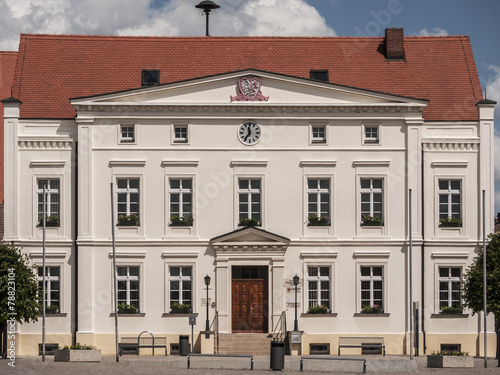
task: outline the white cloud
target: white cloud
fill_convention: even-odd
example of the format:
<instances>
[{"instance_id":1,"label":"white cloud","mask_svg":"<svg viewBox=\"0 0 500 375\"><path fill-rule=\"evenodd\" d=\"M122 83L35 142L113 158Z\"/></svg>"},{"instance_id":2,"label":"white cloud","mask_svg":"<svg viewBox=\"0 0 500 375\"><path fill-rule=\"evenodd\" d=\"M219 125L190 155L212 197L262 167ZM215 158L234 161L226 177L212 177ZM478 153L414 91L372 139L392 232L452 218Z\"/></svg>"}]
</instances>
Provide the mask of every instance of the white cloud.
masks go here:
<instances>
[{"instance_id":1,"label":"white cloud","mask_svg":"<svg viewBox=\"0 0 500 375\"><path fill-rule=\"evenodd\" d=\"M151 8L152 0L0 0L0 50L17 50L20 33L102 34L107 35L147 35L186 36L190 35L201 36L205 35L205 19L201 10L193 8L199 1L173 0L165 1L163 7ZM312 5L307 4L306 0L217 0L221 7L210 14L210 31L211 35L240 36L262 35L273 36L332 36L336 33L327 25L325 20Z\"/></svg>"},{"instance_id":2,"label":"white cloud","mask_svg":"<svg viewBox=\"0 0 500 375\"><path fill-rule=\"evenodd\" d=\"M450 34L445 30L439 27L436 27L431 30L433 31L429 31L425 28L419 31L416 35L423 36L446 36Z\"/></svg>"}]
</instances>

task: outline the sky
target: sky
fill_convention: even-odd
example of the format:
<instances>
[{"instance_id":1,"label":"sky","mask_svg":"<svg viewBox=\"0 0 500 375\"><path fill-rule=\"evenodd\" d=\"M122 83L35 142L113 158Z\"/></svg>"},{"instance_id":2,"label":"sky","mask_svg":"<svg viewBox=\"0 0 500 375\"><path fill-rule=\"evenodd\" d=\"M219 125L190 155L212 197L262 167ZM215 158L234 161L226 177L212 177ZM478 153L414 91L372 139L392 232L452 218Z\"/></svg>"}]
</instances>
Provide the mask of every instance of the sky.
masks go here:
<instances>
[{"instance_id":1,"label":"sky","mask_svg":"<svg viewBox=\"0 0 500 375\"><path fill-rule=\"evenodd\" d=\"M500 0L214 0L221 7L210 14L210 34L216 36L383 36L386 27L403 27L406 35L469 35L481 84L488 99L499 101L495 111L495 211L500 212L500 24ZM205 19L202 11L194 7L201 0L0 0L0 51L18 50L19 33L178 36L203 36L205 32Z\"/></svg>"}]
</instances>

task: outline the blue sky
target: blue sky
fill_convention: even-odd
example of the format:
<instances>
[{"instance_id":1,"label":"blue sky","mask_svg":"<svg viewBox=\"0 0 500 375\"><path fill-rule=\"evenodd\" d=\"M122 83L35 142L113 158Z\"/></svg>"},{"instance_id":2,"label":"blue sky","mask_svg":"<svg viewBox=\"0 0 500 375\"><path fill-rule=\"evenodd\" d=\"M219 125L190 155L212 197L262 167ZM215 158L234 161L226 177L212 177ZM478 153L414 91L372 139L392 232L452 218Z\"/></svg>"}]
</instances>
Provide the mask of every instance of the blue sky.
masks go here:
<instances>
[{"instance_id":1,"label":"blue sky","mask_svg":"<svg viewBox=\"0 0 500 375\"><path fill-rule=\"evenodd\" d=\"M214 0L222 7L211 13L211 35L326 36L382 36L386 27L403 27L406 35L469 35L483 91L487 89L487 97L500 102L500 24L497 19L500 14L500 0ZM202 12L194 7L200 0L0 0L0 50L17 50L20 33L132 35L204 36L205 26ZM495 157L496 212L500 212L500 152L496 152ZM496 124L495 148L500 151L500 103L495 110Z\"/></svg>"}]
</instances>

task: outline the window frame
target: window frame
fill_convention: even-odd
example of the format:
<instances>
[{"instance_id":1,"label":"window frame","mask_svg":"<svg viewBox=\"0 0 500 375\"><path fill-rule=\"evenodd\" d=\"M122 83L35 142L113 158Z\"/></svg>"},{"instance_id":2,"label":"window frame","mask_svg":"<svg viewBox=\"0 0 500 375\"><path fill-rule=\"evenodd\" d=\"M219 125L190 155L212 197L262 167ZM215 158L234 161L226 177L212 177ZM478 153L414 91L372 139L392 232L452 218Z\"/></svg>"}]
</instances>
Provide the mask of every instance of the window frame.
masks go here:
<instances>
[{"instance_id":1,"label":"window frame","mask_svg":"<svg viewBox=\"0 0 500 375\"><path fill-rule=\"evenodd\" d=\"M138 208L137 213L138 217L137 226L139 227L142 221L141 209L143 205L142 202L142 196L141 192L143 191L142 186L142 176L133 176L129 175L125 176L114 175L116 186L114 193L115 197L114 197L116 205L115 207L116 217L116 225L120 226L119 219L120 214L118 206L120 204L118 198L118 194L127 194L126 203L126 216L133 214L130 208L131 201L130 200L130 194L138 193L138 202L137 200ZM127 180L127 187L125 192L121 190L125 188L118 188L118 180ZM130 180L138 180L138 186L137 191L130 191L130 189L136 189L134 188L130 188Z\"/></svg>"},{"instance_id":2,"label":"window frame","mask_svg":"<svg viewBox=\"0 0 500 375\"><path fill-rule=\"evenodd\" d=\"M310 291L310 282L315 282L319 286L317 290L318 296L317 301L319 301L316 306L323 305L323 298L321 298L321 293L323 290L321 287L321 281L328 281L329 285L328 294L328 299L329 305L328 310L329 313L333 312L333 297L332 299L333 291L333 266L329 264L314 264L310 263L305 265L307 286L307 293L305 293L305 305L304 312L308 312L308 310L311 304L311 300L309 295ZM329 271L329 276L320 276L320 268L327 268ZM318 268L318 276L310 276L310 268Z\"/></svg>"},{"instance_id":3,"label":"window frame","mask_svg":"<svg viewBox=\"0 0 500 375\"><path fill-rule=\"evenodd\" d=\"M310 79L314 81L323 82L329 83L329 70L327 69L311 69L310 72ZM326 74L326 80L317 78L314 77L315 74L319 74Z\"/></svg>"},{"instance_id":4,"label":"window frame","mask_svg":"<svg viewBox=\"0 0 500 375\"><path fill-rule=\"evenodd\" d=\"M185 253L181 256L177 253L169 254L171 253L163 253L162 256L164 260L164 311L163 316L167 316L171 315L170 300L170 266L191 267L192 271L192 292L191 290L192 304L191 309L193 314L195 314L198 308L197 301L197 264L196 259L199 255L196 253ZM186 261L186 256L193 259Z\"/></svg>"},{"instance_id":5,"label":"window frame","mask_svg":"<svg viewBox=\"0 0 500 375\"><path fill-rule=\"evenodd\" d=\"M441 219L441 204L440 200L441 196L447 196L448 201L447 204L447 208L446 217L449 218L456 217L453 212L453 206L452 197L457 195L460 197L459 208L459 212L458 219L463 220L463 213L462 215L463 207L463 180L459 178L438 178L437 184L438 210L438 223ZM452 182L457 182L457 180L460 184L460 188L457 194L455 189L451 189ZM440 184L443 180L448 182L448 188L445 190L440 188Z\"/></svg>"},{"instance_id":6,"label":"window frame","mask_svg":"<svg viewBox=\"0 0 500 375\"><path fill-rule=\"evenodd\" d=\"M329 125L328 123L324 122L312 122L310 123L309 124L309 145L316 146L323 146L328 145ZM324 136L325 137L321 138L314 137L314 128L323 128L324 130Z\"/></svg>"},{"instance_id":7,"label":"window frame","mask_svg":"<svg viewBox=\"0 0 500 375\"><path fill-rule=\"evenodd\" d=\"M128 269L131 267L137 267L139 271L138 272L138 295L138 314L144 314L143 310L145 294L143 288L144 283L143 274L144 263L126 262L117 262L116 264L117 286L117 294L118 292L118 281L124 281L119 279L125 276L118 276L118 267L127 267ZM126 302L130 306L130 291L128 288L126 291L127 295ZM114 312L114 301L111 305L112 307L112 312ZM121 303L117 299L117 304ZM130 280L126 280L129 284ZM127 274L128 276L129 272L128 270Z\"/></svg>"},{"instance_id":8,"label":"window frame","mask_svg":"<svg viewBox=\"0 0 500 375\"><path fill-rule=\"evenodd\" d=\"M174 145L189 145L190 143L190 123L182 122L173 122L171 126L171 144ZM185 129L186 134L186 138L176 138L176 129Z\"/></svg>"},{"instance_id":9,"label":"window frame","mask_svg":"<svg viewBox=\"0 0 500 375\"><path fill-rule=\"evenodd\" d=\"M370 216L374 217L375 215L374 207L375 202L373 196L375 194L381 194L382 198L381 207L381 215L380 213L381 222L380 226L385 226L386 218L386 209L385 184L386 178L383 176L359 176L358 184L359 188L358 196L359 198L359 218L361 226L364 226L363 221L362 198L362 194L370 194L370 201L368 202L370 205ZM361 184L363 180L370 180L370 188L362 188ZM373 188L373 180L381 180L381 188Z\"/></svg>"},{"instance_id":10,"label":"window frame","mask_svg":"<svg viewBox=\"0 0 500 375\"><path fill-rule=\"evenodd\" d=\"M59 183L59 188L53 190L57 190L57 193L52 193L50 186L45 192L47 196L46 201L46 206L50 209L52 204L50 199L51 195L58 194L59 198L58 205L58 212L56 216L59 218L59 225L54 225L51 227L61 227L62 223L61 217L62 205L62 195L63 185L61 176L56 177L48 176L34 176L35 180L35 191L36 213L35 217L36 221L36 226L40 227L44 226L39 224L41 218L43 214L43 188L39 188L38 185L39 181L53 181L57 180ZM54 216L52 211L48 211L50 212L46 212L46 217L50 216ZM42 212L39 212L39 204L42 204ZM42 200L40 203L39 198L42 195Z\"/></svg>"},{"instance_id":11,"label":"window frame","mask_svg":"<svg viewBox=\"0 0 500 375\"><path fill-rule=\"evenodd\" d=\"M118 130L119 134L118 133L119 144L136 144L137 142L137 131L136 124L134 123L121 123ZM123 134L123 129L125 128L132 128L132 137L124 137Z\"/></svg>"},{"instance_id":12,"label":"window frame","mask_svg":"<svg viewBox=\"0 0 500 375\"><path fill-rule=\"evenodd\" d=\"M362 144L365 145L380 145L381 143L381 131L382 127L380 123L364 123L362 129ZM372 137L367 137L367 130L370 128L376 128L377 136L376 138Z\"/></svg>"},{"instance_id":13,"label":"window frame","mask_svg":"<svg viewBox=\"0 0 500 375\"><path fill-rule=\"evenodd\" d=\"M179 208L179 212L177 216L182 217L184 216L187 221L188 217L185 217L183 210L184 202L184 195L189 194L191 195L191 199L189 205L190 203L191 209L190 215L194 220L194 210L193 199L194 195L193 192L194 182L192 177L168 177L168 184L169 204L168 208L169 214L169 221L171 224L173 214L172 213L172 194L179 194L179 203L178 201ZM173 189L171 186L171 180L180 180L179 189ZM191 189L183 188L182 182L186 180L191 180Z\"/></svg>"},{"instance_id":14,"label":"window frame","mask_svg":"<svg viewBox=\"0 0 500 375\"><path fill-rule=\"evenodd\" d=\"M375 260L370 260L374 257L364 259L364 254L359 255L360 260L356 262L356 294L357 292L356 301L356 308L355 313L359 314L362 310L361 295L361 267L382 267L382 307L384 315L389 313L388 305L389 306L390 291L389 290L390 283L389 282L389 261ZM389 255L384 254L383 257L388 259ZM355 257L359 257L356 254Z\"/></svg>"},{"instance_id":15,"label":"window frame","mask_svg":"<svg viewBox=\"0 0 500 375\"><path fill-rule=\"evenodd\" d=\"M252 193L257 195L257 192L252 192L251 183L250 181L255 180L260 180L260 187L258 193L260 196L260 210L259 214L260 218L259 222L258 227L263 227L264 219L264 179L263 175L239 175L235 177L235 207L235 211L236 227L240 226L239 225L240 219L240 194L247 193L249 198L247 202L248 207L250 216L246 218L254 218L251 216L252 212L252 200L251 202ZM249 189L240 189L239 184L240 180L249 180Z\"/></svg>"},{"instance_id":16,"label":"window frame","mask_svg":"<svg viewBox=\"0 0 500 375\"><path fill-rule=\"evenodd\" d=\"M49 281L59 281L59 304L58 302L59 312L57 313L63 313L63 285L62 281L63 277L63 264L47 263L46 261L45 267L50 269L51 268L59 268L59 276L54 276L54 280L49 279L51 276L46 274L46 280ZM37 283L41 291L44 286L40 287L39 283L43 282L43 264L34 263L37 270ZM51 301L51 287L49 282L48 284L48 288L46 288L47 293L46 304L46 308L53 303L48 302ZM39 274L39 268L42 268L42 274ZM43 294L42 296L42 300L39 302L42 303L43 299Z\"/></svg>"},{"instance_id":17,"label":"window frame","mask_svg":"<svg viewBox=\"0 0 500 375\"><path fill-rule=\"evenodd\" d=\"M193 299L195 286L194 283L194 267L191 265L169 264L167 265L168 273L168 312L173 308L171 306L173 302L172 301L171 294L173 290L172 287L172 281L179 281L179 290L178 288L179 295L178 304L184 304L184 300L182 296L183 290L183 281L191 281L191 291L190 289L191 297L190 302L191 308L191 312L194 313L194 301ZM191 273L190 277L182 275L182 268L191 268ZM180 268L180 276L172 276L172 267Z\"/></svg>"},{"instance_id":18,"label":"window frame","mask_svg":"<svg viewBox=\"0 0 500 375\"><path fill-rule=\"evenodd\" d=\"M160 78L161 70L159 69L143 69L141 72L141 84L143 87L156 86L160 84ZM147 79L146 74L150 74L153 72L158 75L156 76L155 82L149 83L151 82L147 82L146 77Z\"/></svg>"},{"instance_id":19,"label":"window frame","mask_svg":"<svg viewBox=\"0 0 500 375\"><path fill-rule=\"evenodd\" d=\"M442 310L441 303L443 301L441 298L441 283L445 282L448 284L446 291L448 293L448 297L446 307L456 307L452 305L455 300L453 300L453 283L458 281L459 285L459 297L458 301L459 305L458 308L462 309L462 300L460 297L460 292L463 281L463 268L459 266L448 266L440 265L437 267L438 275L437 273L438 299L438 308L440 312ZM440 269L448 269L450 275L446 277L440 275ZM452 272L450 271L453 269L459 269L460 273L460 276L456 277L451 276Z\"/></svg>"},{"instance_id":20,"label":"window frame","mask_svg":"<svg viewBox=\"0 0 500 375\"><path fill-rule=\"evenodd\" d=\"M309 199L311 194L316 194L317 201L316 202L317 208L314 213L319 216L323 216L323 212L321 210L321 196L326 192L320 187L312 190L309 186L309 180L318 180L316 181L324 180L329 182L329 188L327 189L328 199L328 212L326 216L328 217L330 222L327 226L332 226L332 177L324 177L306 176L306 217L309 218L312 214L309 208L309 206L311 203Z\"/></svg>"}]
</instances>

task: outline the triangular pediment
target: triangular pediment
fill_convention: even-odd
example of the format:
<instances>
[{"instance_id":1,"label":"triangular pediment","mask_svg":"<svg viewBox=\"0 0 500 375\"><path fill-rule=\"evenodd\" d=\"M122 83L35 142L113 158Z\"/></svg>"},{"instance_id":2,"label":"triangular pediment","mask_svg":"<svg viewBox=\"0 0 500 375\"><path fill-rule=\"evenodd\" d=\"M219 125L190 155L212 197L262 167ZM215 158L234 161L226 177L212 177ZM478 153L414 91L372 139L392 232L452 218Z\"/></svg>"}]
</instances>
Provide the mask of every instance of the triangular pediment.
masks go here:
<instances>
[{"instance_id":1,"label":"triangular pediment","mask_svg":"<svg viewBox=\"0 0 500 375\"><path fill-rule=\"evenodd\" d=\"M215 250L281 250L285 250L291 239L254 227L246 227L212 238L210 241Z\"/></svg>"},{"instance_id":2,"label":"triangular pediment","mask_svg":"<svg viewBox=\"0 0 500 375\"><path fill-rule=\"evenodd\" d=\"M89 97L71 99L72 104L77 107L83 105L113 105L117 106L150 105L154 106L183 105L195 106L200 105L226 105L230 106L245 105L315 105L410 105L426 107L427 100L405 97L391 94L307 79L263 71L249 69L242 71L234 72L148 87ZM251 100L246 100L242 92L241 80L246 79L257 85L261 92Z\"/></svg>"}]
</instances>

